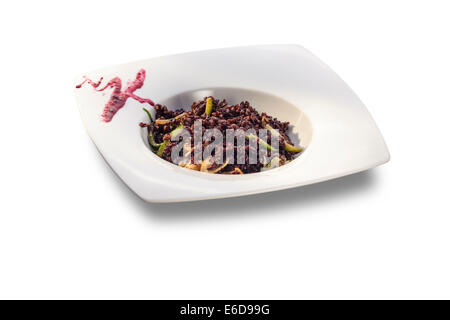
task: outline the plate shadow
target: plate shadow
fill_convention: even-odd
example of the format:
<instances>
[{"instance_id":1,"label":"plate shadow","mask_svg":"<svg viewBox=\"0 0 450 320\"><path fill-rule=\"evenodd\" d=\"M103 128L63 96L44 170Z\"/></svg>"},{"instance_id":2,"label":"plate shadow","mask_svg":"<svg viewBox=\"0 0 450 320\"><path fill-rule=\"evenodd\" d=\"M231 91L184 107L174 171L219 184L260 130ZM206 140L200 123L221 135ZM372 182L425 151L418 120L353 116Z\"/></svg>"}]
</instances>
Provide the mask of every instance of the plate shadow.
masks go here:
<instances>
[{"instance_id":1,"label":"plate shadow","mask_svg":"<svg viewBox=\"0 0 450 320\"><path fill-rule=\"evenodd\" d=\"M377 181L376 170L372 169L343 177L314 184L283 190L266 193L238 197L199 201L170 203L148 203L140 198L119 178L94 146L93 150L98 158L108 165L103 167L111 179L111 183L118 187L136 210L142 213L148 218L155 221L172 221L176 222L209 219L247 217L251 215L282 214L287 212L292 213L288 208L295 208L300 213L302 209L312 206L317 206L324 202L328 202L346 197L353 197L360 193L364 193L373 188Z\"/></svg>"}]
</instances>

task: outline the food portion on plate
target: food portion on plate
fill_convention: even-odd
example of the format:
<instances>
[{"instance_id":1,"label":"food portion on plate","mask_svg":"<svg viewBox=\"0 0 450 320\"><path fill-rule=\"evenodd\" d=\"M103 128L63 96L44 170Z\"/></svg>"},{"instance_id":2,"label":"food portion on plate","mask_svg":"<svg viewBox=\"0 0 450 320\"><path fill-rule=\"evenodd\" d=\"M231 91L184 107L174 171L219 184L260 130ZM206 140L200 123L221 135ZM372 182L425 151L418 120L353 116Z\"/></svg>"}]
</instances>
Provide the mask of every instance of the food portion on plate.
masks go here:
<instances>
[{"instance_id":1,"label":"food portion on plate","mask_svg":"<svg viewBox=\"0 0 450 320\"><path fill-rule=\"evenodd\" d=\"M181 139L175 138L184 129L190 136L195 137L195 122L200 120L203 135L208 130L216 130L217 135L221 136L223 143L216 148L221 152L221 159L217 160L215 152L211 153L212 157L196 161L195 156L195 148L201 148L202 154L210 143L210 139L203 139L199 145L192 139L187 147L189 159L188 163L182 162L178 164L189 169L205 172L228 174L237 174L254 173L273 167L276 161L280 166L292 160L302 149L294 146L287 133L290 122L283 122L264 113L259 113L247 100L235 105L229 105L225 99L220 100L210 96L193 103L189 111L181 109L170 111L165 105L155 104L156 118L153 120L148 110L144 109L149 116L149 123L140 123L140 127L146 127L148 131L148 140L151 147L158 156L170 162L176 162L172 158L172 149L179 144ZM243 144L239 145L239 132L232 140L224 138L229 136L229 132L238 132L241 130ZM260 151L265 151L265 158L259 158L257 162L251 160L251 154L260 155ZM254 132L261 132L261 128L267 133L265 141ZM239 161L239 148L245 149L245 156ZM279 148L272 147L275 143Z\"/></svg>"},{"instance_id":2,"label":"food portion on plate","mask_svg":"<svg viewBox=\"0 0 450 320\"><path fill-rule=\"evenodd\" d=\"M156 155L165 160L184 168L207 173L228 174L241 174L254 173L274 168L292 161L303 149L295 146L288 135L289 122L283 122L265 113L260 113L247 101L243 101L239 104L231 105L224 99L217 99L212 96L206 97L199 101L193 102L189 110L179 109L172 111L160 104L155 104L152 100L139 97L134 94L136 90L142 87L145 79L145 70L141 69L138 73L135 80L128 83L127 87L122 91L122 80L117 77L109 81L103 88L99 89L102 78L97 83L87 78L76 88L87 82L97 91L102 91L108 88L114 89L111 96L104 108L102 116L103 121L110 122L114 116L125 104L128 98L132 98L142 103L147 103L155 109L155 120L148 109L142 108L148 114L148 121L139 123L140 127L145 128L149 146Z\"/></svg>"}]
</instances>

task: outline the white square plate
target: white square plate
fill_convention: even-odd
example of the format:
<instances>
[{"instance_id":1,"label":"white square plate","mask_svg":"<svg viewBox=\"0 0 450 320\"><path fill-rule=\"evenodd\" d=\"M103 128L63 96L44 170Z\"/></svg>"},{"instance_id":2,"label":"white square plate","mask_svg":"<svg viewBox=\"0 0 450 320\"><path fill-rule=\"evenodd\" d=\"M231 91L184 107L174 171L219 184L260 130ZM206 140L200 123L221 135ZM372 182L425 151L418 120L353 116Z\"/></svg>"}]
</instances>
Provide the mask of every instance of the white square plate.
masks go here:
<instances>
[{"instance_id":1,"label":"white square plate","mask_svg":"<svg viewBox=\"0 0 450 320\"><path fill-rule=\"evenodd\" d=\"M351 174L383 164L389 160L389 152L377 127L366 108L349 87L328 67L308 51L297 45L270 45L212 50L155 58L107 68L86 74L95 80L103 76L107 80L117 76L124 80L134 79L139 69L146 69L147 77L143 87L135 93L140 96L168 106L173 109L190 107L193 101L208 95L227 99L229 103L238 103L246 99L260 112L265 112L293 125L291 135L300 139L300 145L306 149L297 159L281 167L259 173L243 175L231 175L209 174L184 169L159 158L149 149L145 136L145 131L138 126L139 122L148 122L140 102L130 99L109 123L102 122L100 116L110 93L103 95L86 86L75 91L77 101L86 130L102 155L124 182L141 198L150 202L175 202L239 196L302 186Z\"/></svg>"}]
</instances>

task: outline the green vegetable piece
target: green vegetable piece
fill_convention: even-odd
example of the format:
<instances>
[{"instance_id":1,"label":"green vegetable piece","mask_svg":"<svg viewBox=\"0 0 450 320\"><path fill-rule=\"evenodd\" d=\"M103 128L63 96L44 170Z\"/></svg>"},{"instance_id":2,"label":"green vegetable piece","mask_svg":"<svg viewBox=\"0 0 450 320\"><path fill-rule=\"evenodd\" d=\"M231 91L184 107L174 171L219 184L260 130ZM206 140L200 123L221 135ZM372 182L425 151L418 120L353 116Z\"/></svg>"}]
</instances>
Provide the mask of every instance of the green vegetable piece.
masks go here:
<instances>
[{"instance_id":1,"label":"green vegetable piece","mask_svg":"<svg viewBox=\"0 0 450 320\"><path fill-rule=\"evenodd\" d=\"M264 141L260 139L256 136L252 134L248 134L250 135L246 135L246 138L250 140L254 140L258 141L261 146L264 147L269 150L276 150L273 148L268 144Z\"/></svg>"},{"instance_id":2,"label":"green vegetable piece","mask_svg":"<svg viewBox=\"0 0 450 320\"><path fill-rule=\"evenodd\" d=\"M271 135L275 137L279 137L280 136L279 132L272 127L268 124L267 125L266 123L265 128L270 131Z\"/></svg>"},{"instance_id":3,"label":"green vegetable piece","mask_svg":"<svg viewBox=\"0 0 450 320\"><path fill-rule=\"evenodd\" d=\"M161 157L166 147L169 140L166 140L162 142L158 149L156 153L157 156Z\"/></svg>"},{"instance_id":4,"label":"green vegetable piece","mask_svg":"<svg viewBox=\"0 0 450 320\"><path fill-rule=\"evenodd\" d=\"M150 145L155 148L157 148L163 143L156 143L152 129L153 129L153 119L151 115L150 111L145 108L142 109L147 113L147 114L150 120L149 131L148 136L147 138Z\"/></svg>"},{"instance_id":5,"label":"green vegetable piece","mask_svg":"<svg viewBox=\"0 0 450 320\"><path fill-rule=\"evenodd\" d=\"M285 150L289 152L293 152L297 153L303 151L303 149L301 148L296 147L286 142L285 142L283 147L284 147ZM271 135L275 137L279 137L280 135L277 131L268 124L267 125L266 123L265 128L271 132Z\"/></svg>"},{"instance_id":6,"label":"green vegetable piece","mask_svg":"<svg viewBox=\"0 0 450 320\"><path fill-rule=\"evenodd\" d=\"M142 109L147 113L147 114L151 122L153 122L153 119L150 112L145 108Z\"/></svg>"},{"instance_id":7,"label":"green vegetable piece","mask_svg":"<svg viewBox=\"0 0 450 320\"><path fill-rule=\"evenodd\" d=\"M160 158L164 152L165 148L166 148L168 143L170 139L167 139L166 141L165 139L159 147L156 153ZM179 126L172 131L171 131L170 135L171 137L175 137L179 135L183 131L184 127L181 123Z\"/></svg>"},{"instance_id":8,"label":"green vegetable piece","mask_svg":"<svg viewBox=\"0 0 450 320\"><path fill-rule=\"evenodd\" d=\"M185 127L181 124L175 128L170 134L171 137L175 137L182 133L182 132L184 128Z\"/></svg>"},{"instance_id":9,"label":"green vegetable piece","mask_svg":"<svg viewBox=\"0 0 450 320\"><path fill-rule=\"evenodd\" d=\"M205 111L206 115L210 115L212 111L213 106L213 102L211 97L208 97L206 100L206 106Z\"/></svg>"},{"instance_id":10,"label":"green vegetable piece","mask_svg":"<svg viewBox=\"0 0 450 320\"><path fill-rule=\"evenodd\" d=\"M284 147L285 150L289 152L293 152L297 153L303 151L303 149L301 148L296 147L287 143L288 142L285 142Z\"/></svg>"},{"instance_id":11,"label":"green vegetable piece","mask_svg":"<svg viewBox=\"0 0 450 320\"><path fill-rule=\"evenodd\" d=\"M274 166L275 166L276 162L278 162L278 166L281 165L281 159L279 157L275 157L271 159L271 161L264 166L264 169L269 169Z\"/></svg>"},{"instance_id":12,"label":"green vegetable piece","mask_svg":"<svg viewBox=\"0 0 450 320\"><path fill-rule=\"evenodd\" d=\"M155 138L151 127L148 135L148 141L151 146L155 148L157 148L163 143L156 143Z\"/></svg>"}]
</instances>

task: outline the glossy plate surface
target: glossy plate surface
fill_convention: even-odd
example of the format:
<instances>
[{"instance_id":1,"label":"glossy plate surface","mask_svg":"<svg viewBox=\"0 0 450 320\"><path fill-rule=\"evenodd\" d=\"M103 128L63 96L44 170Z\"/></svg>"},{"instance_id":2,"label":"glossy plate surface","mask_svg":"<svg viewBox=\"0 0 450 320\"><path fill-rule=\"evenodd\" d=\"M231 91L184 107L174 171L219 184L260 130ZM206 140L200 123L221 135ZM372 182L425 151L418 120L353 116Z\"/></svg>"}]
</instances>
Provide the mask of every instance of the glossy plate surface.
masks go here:
<instances>
[{"instance_id":1,"label":"glossy plate surface","mask_svg":"<svg viewBox=\"0 0 450 320\"><path fill-rule=\"evenodd\" d=\"M275 45L232 48L197 52L156 58L110 67L85 74L95 80L103 76L107 80L118 75L124 81L134 79L139 69L144 68L148 74L144 86L135 93L173 108L190 108L193 101L208 95L227 99L229 103L237 103L246 99L260 112L266 112L293 125L291 135L299 140L305 150L297 159L282 167L264 172L244 175L216 175L197 172L181 168L159 158L151 152L146 141L144 132L137 124L142 121L147 121L140 102L130 99L109 123L102 122L100 116L110 93L103 95L88 86L74 90L83 122L89 135L105 159L124 182L141 198L150 202L170 202L209 199L238 196L272 191L310 184L343 176L372 168L389 161L389 153L381 134L366 108L349 87L328 67L308 51L299 46L291 45ZM81 76L76 79L77 84L82 80Z\"/></svg>"}]
</instances>

